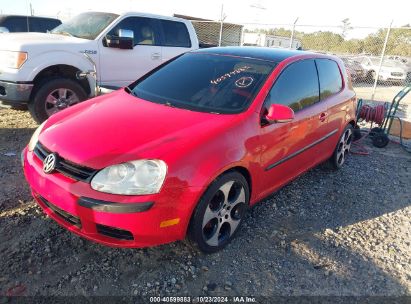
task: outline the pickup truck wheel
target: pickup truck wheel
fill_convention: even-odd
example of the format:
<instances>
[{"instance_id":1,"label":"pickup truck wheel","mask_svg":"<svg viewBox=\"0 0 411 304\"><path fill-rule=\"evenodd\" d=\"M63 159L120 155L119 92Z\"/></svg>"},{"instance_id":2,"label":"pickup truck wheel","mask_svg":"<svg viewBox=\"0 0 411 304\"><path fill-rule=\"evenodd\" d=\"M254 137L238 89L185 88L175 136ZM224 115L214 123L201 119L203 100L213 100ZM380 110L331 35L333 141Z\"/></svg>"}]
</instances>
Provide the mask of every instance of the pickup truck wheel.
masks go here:
<instances>
[{"instance_id":1,"label":"pickup truck wheel","mask_svg":"<svg viewBox=\"0 0 411 304\"><path fill-rule=\"evenodd\" d=\"M33 99L28 105L30 113L36 122L41 123L54 114L64 109L87 99L87 95L81 85L71 79L59 78L55 78L51 80L49 79L42 82L38 87Z\"/></svg>"}]
</instances>

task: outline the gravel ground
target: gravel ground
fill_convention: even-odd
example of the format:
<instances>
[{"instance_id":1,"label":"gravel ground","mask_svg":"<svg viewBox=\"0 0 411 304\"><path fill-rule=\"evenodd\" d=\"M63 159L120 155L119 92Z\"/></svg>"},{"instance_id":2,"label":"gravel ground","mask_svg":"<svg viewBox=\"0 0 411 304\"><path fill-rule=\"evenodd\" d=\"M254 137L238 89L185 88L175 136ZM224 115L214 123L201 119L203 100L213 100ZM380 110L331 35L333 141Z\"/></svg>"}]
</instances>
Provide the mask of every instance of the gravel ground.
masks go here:
<instances>
[{"instance_id":1,"label":"gravel ground","mask_svg":"<svg viewBox=\"0 0 411 304\"><path fill-rule=\"evenodd\" d=\"M367 144L372 153L368 156L352 155L342 170L334 173L323 166L314 169L263 201L250 211L236 239L223 251L212 255L201 254L184 241L149 249L113 249L89 242L71 234L46 217L32 200L20 166L19 153L30 137L36 125L26 112L0 109L0 294L43 295L218 295L235 296L258 295L363 296L383 295L388 296L411 295L411 155L403 151L398 145L390 144L385 149L376 149Z\"/></svg>"}]
</instances>

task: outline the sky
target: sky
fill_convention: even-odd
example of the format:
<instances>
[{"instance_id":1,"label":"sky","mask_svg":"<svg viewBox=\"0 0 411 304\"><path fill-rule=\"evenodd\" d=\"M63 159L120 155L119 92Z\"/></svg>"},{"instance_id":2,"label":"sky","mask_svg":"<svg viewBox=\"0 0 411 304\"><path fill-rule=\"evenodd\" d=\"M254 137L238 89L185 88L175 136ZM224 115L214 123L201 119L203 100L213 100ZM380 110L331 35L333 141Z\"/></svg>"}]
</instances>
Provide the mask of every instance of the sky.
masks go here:
<instances>
[{"instance_id":1,"label":"sky","mask_svg":"<svg viewBox=\"0 0 411 304\"><path fill-rule=\"evenodd\" d=\"M71 0L67 1L49 0L0 0L0 14L29 14L30 2L36 15L50 16L57 17L64 20L81 12L88 11L107 11L112 12L131 11L138 11L164 15L183 14L207 19L220 20L222 3L225 19L229 22L245 23L284 24L292 24L298 16L297 25L301 25L299 29L305 31L313 31L320 28L304 27L302 25L316 25L339 26L344 18L349 18L352 26L365 27L371 27L367 29L356 29L352 30L351 36L362 36L378 27L387 27L393 20L393 26L402 26L406 24L411 24L411 0L391 0L387 1L371 0L346 0L342 1L330 0L290 0L286 1L254 0L208 0L204 1L184 0L118 0L114 1L94 0ZM326 27L321 27L324 31ZM338 31L338 27L333 30Z\"/></svg>"}]
</instances>

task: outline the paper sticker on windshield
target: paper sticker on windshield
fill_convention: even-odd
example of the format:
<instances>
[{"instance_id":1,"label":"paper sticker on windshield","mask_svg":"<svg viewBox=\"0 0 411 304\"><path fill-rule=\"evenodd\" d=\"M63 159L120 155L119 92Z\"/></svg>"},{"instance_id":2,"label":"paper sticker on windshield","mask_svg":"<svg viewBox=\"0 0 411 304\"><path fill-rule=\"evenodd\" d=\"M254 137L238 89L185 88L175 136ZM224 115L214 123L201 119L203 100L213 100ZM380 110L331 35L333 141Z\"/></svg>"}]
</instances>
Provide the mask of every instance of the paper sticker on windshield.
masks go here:
<instances>
[{"instance_id":1,"label":"paper sticker on windshield","mask_svg":"<svg viewBox=\"0 0 411 304\"><path fill-rule=\"evenodd\" d=\"M251 77L240 77L235 83L236 86L240 88L246 88L250 86L253 82L254 79Z\"/></svg>"}]
</instances>

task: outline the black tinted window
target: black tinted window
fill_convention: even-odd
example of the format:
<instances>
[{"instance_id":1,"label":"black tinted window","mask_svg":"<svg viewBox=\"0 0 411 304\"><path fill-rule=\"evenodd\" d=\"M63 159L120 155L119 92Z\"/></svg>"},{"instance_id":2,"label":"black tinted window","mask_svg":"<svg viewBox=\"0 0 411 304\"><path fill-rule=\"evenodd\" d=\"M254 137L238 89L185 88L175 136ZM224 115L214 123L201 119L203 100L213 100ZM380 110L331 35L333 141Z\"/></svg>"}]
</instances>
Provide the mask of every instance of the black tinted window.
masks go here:
<instances>
[{"instance_id":1,"label":"black tinted window","mask_svg":"<svg viewBox=\"0 0 411 304\"><path fill-rule=\"evenodd\" d=\"M27 26L28 21L27 17L10 17L8 18L7 18L2 26L6 27L9 31L10 32L26 32L28 31Z\"/></svg>"},{"instance_id":2,"label":"black tinted window","mask_svg":"<svg viewBox=\"0 0 411 304\"><path fill-rule=\"evenodd\" d=\"M51 19L34 18L30 18L29 21L30 32L46 32L51 30L60 25L61 23L60 21Z\"/></svg>"},{"instance_id":3,"label":"black tinted window","mask_svg":"<svg viewBox=\"0 0 411 304\"><path fill-rule=\"evenodd\" d=\"M228 113L237 113L243 111L251 102L275 65L274 63L237 57L203 54L188 53L172 61L131 86L132 92L137 97L154 102L187 109L209 112Z\"/></svg>"},{"instance_id":4,"label":"black tinted window","mask_svg":"<svg viewBox=\"0 0 411 304\"><path fill-rule=\"evenodd\" d=\"M120 29L133 31L134 35L134 45L160 45L160 37L156 25L155 20L150 18L138 17L129 17L124 19L111 30L108 35L113 36L118 36L119 32L119 28Z\"/></svg>"},{"instance_id":5,"label":"black tinted window","mask_svg":"<svg viewBox=\"0 0 411 304\"><path fill-rule=\"evenodd\" d=\"M178 22L166 20L161 20L160 22L164 35L164 39L163 46L184 47L191 47L191 42L189 34L185 24L181 22Z\"/></svg>"},{"instance_id":6,"label":"black tinted window","mask_svg":"<svg viewBox=\"0 0 411 304\"><path fill-rule=\"evenodd\" d=\"M323 99L329 96L339 92L342 88L342 80L339 68L336 62L332 60L324 59L316 59L316 64L317 64L320 86L320 98Z\"/></svg>"},{"instance_id":7,"label":"black tinted window","mask_svg":"<svg viewBox=\"0 0 411 304\"><path fill-rule=\"evenodd\" d=\"M294 111L298 111L319 101L319 89L317 73L314 60L303 60L292 64L285 69L280 75L273 86L267 98L265 105L268 109L269 104L282 104L291 107Z\"/></svg>"}]
</instances>

